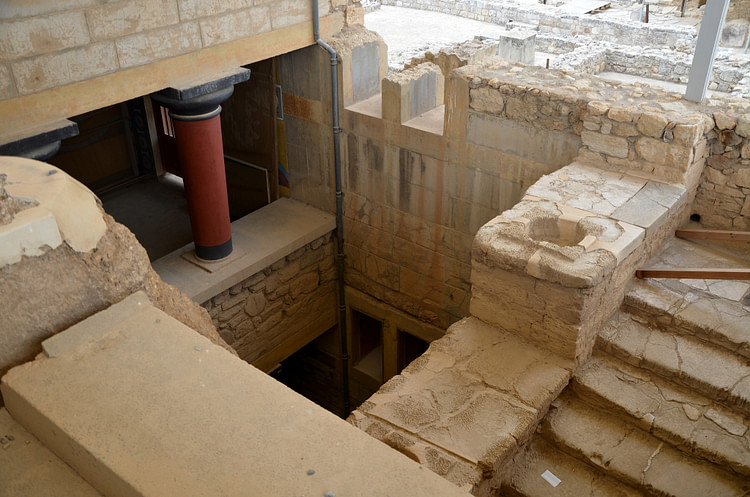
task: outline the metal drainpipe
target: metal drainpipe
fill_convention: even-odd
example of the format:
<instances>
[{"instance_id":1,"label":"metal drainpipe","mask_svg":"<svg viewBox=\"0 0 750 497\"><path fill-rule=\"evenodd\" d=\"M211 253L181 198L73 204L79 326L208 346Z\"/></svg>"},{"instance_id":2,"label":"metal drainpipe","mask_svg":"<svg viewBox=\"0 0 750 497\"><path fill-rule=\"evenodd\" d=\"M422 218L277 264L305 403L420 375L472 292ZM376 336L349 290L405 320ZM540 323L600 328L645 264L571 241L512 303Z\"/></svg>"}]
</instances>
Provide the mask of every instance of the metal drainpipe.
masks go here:
<instances>
[{"instance_id":1,"label":"metal drainpipe","mask_svg":"<svg viewBox=\"0 0 750 497\"><path fill-rule=\"evenodd\" d=\"M318 0L312 0L313 6L313 23L314 39L316 43L327 51L330 56L331 75L332 111L333 117L334 159L336 198L337 259L337 265L339 292L339 318L341 349L344 408L347 417L350 412L349 389L349 376L348 372L349 360L348 348L344 272L343 207L343 198L341 174L340 147L340 135L342 131L339 124L338 87L338 76L337 71L338 61L336 51L324 41L320 37Z\"/></svg>"}]
</instances>

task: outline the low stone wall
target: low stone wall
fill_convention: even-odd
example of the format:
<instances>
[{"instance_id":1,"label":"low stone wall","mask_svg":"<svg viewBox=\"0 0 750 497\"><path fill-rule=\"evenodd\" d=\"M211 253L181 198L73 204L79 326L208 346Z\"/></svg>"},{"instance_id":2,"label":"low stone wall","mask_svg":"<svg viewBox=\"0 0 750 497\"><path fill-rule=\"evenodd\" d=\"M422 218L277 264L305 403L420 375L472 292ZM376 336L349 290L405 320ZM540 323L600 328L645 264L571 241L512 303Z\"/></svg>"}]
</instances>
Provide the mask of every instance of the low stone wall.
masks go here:
<instances>
[{"instance_id":1,"label":"low stone wall","mask_svg":"<svg viewBox=\"0 0 750 497\"><path fill-rule=\"evenodd\" d=\"M589 74L596 74L607 71L682 84L687 84L690 68L692 64L692 54L652 47L630 47L603 41L593 41L587 37L577 35L573 40L546 35L537 36L538 51L559 55L550 65L552 69L573 70ZM749 94L744 81L750 69L750 58L726 49L719 49L709 83L709 89L743 96Z\"/></svg>"},{"instance_id":2,"label":"low stone wall","mask_svg":"<svg viewBox=\"0 0 750 497\"><path fill-rule=\"evenodd\" d=\"M383 5L403 7L439 12L506 26L510 21L537 26L540 34L548 34L564 37L568 37L583 33L590 38L603 41L617 39L619 43L638 47L659 46L688 53L692 53L696 38L696 28L684 26L661 26L647 25L637 21L627 22L620 22L588 16L579 16L562 13L552 5L538 7L533 9L482 0L461 0L450 2L442 0L382 0Z\"/></svg>"},{"instance_id":3,"label":"low stone wall","mask_svg":"<svg viewBox=\"0 0 750 497\"><path fill-rule=\"evenodd\" d=\"M208 311L219 333L226 342L235 349L241 358L251 363L299 334L311 334L313 338L336 324L337 299L336 295L337 279L334 261L335 248L332 234L330 233L297 250L202 304ZM289 353L295 352L297 348L291 347Z\"/></svg>"},{"instance_id":4,"label":"low stone wall","mask_svg":"<svg viewBox=\"0 0 750 497\"><path fill-rule=\"evenodd\" d=\"M714 113L715 126L709 133L709 146L711 153L702 176L693 210L693 212L700 215L702 224L711 228L750 231L750 114L737 119L722 113Z\"/></svg>"}]
</instances>

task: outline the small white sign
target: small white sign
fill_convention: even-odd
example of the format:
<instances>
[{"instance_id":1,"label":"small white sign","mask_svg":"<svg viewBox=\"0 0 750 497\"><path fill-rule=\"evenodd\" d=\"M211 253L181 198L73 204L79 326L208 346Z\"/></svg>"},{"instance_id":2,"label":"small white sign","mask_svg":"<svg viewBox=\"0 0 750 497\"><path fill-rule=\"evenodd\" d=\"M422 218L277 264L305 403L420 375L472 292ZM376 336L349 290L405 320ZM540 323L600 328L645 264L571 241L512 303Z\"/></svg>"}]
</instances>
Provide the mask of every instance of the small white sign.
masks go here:
<instances>
[{"instance_id":1,"label":"small white sign","mask_svg":"<svg viewBox=\"0 0 750 497\"><path fill-rule=\"evenodd\" d=\"M556 476L548 470L544 470L546 471L540 476L544 479L553 487L557 487L561 482L561 480Z\"/></svg>"}]
</instances>

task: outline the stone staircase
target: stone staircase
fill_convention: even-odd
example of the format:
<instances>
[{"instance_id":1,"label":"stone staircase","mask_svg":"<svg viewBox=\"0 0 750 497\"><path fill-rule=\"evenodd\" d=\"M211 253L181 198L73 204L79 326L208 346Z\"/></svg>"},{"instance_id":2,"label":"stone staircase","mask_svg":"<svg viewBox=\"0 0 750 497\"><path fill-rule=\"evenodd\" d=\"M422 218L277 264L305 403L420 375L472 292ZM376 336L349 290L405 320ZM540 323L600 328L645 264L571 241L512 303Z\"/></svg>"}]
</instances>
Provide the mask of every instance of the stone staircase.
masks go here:
<instances>
[{"instance_id":1,"label":"stone staircase","mask_svg":"<svg viewBox=\"0 0 750 497\"><path fill-rule=\"evenodd\" d=\"M622 306L599 333L592 358L574 374L570 385L554 403L525 452L515 459L515 472L502 495L532 497L546 495L637 495L721 497L750 495L750 314L747 302L750 283L741 281L653 279L632 281ZM747 262L705 245L673 238L646 267L747 267ZM555 489L539 476L547 469L563 481Z\"/></svg>"}]
</instances>

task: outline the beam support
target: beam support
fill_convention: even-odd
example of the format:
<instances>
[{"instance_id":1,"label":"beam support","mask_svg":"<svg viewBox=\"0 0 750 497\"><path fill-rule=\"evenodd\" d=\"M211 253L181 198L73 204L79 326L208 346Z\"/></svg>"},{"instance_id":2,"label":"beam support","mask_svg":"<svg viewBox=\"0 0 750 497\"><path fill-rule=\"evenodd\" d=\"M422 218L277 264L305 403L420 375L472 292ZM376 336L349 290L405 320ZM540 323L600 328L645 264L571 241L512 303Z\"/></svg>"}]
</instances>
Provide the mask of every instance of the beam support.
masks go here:
<instances>
[{"instance_id":1,"label":"beam support","mask_svg":"<svg viewBox=\"0 0 750 497\"><path fill-rule=\"evenodd\" d=\"M721 36L723 26L729 6L730 0L707 0L704 10L704 15L701 23L689 76L688 84L685 94L685 99L696 102L700 102L704 100L712 72L716 53Z\"/></svg>"}]
</instances>

